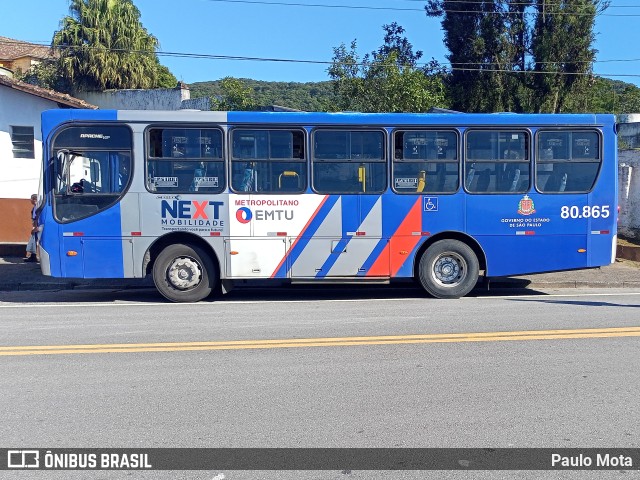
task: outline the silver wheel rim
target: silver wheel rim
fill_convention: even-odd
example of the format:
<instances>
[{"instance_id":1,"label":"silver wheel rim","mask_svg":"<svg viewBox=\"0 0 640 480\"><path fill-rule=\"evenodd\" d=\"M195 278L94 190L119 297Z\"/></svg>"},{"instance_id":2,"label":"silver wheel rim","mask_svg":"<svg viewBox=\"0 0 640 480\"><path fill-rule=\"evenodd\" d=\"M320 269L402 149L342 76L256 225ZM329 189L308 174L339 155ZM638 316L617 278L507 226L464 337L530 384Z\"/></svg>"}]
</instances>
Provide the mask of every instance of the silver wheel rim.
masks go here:
<instances>
[{"instance_id":1,"label":"silver wheel rim","mask_svg":"<svg viewBox=\"0 0 640 480\"><path fill-rule=\"evenodd\" d=\"M167 269L167 279L170 285L175 288L181 290L186 290L191 289L199 285L202 280L203 270L202 272L202 267L198 261L191 257L179 257L174 259Z\"/></svg>"},{"instance_id":2,"label":"silver wheel rim","mask_svg":"<svg viewBox=\"0 0 640 480\"><path fill-rule=\"evenodd\" d=\"M467 263L463 257L456 253L452 252L447 252L438 256L434 261L432 270L434 279L438 284L444 287L454 287L460 284L465 278L467 274Z\"/></svg>"}]
</instances>

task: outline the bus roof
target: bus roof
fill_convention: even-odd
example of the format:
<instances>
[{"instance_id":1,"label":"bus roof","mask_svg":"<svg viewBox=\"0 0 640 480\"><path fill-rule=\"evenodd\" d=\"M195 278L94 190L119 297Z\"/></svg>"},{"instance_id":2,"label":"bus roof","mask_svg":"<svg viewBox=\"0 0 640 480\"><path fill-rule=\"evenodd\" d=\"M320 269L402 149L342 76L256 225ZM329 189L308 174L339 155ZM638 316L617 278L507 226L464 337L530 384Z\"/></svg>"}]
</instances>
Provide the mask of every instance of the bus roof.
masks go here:
<instances>
[{"instance_id":1,"label":"bus roof","mask_svg":"<svg viewBox=\"0 0 640 480\"><path fill-rule=\"evenodd\" d=\"M440 126L522 126L615 125L615 114L531 114L497 113L484 114L470 113L368 113L346 112L331 113L313 112L251 112L237 111L223 112L186 110L168 111L142 110L79 110L51 110L43 113L43 129L62 123L74 121L122 121L151 123L166 122L218 123L249 124L292 124L308 126L326 125L395 126L409 125Z\"/></svg>"}]
</instances>

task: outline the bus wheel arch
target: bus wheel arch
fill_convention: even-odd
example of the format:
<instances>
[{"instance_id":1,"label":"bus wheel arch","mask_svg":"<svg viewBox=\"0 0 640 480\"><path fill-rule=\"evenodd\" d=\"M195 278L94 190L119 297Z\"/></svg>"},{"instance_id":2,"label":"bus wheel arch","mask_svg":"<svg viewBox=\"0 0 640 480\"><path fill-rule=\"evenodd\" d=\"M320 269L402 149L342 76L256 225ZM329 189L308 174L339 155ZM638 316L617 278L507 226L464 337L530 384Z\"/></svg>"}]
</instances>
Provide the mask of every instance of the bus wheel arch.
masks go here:
<instances>
[{"instance_id":1,"label":"bus wheel arch","mask_svg":"<svg viewBox=\"0 0 640 480\"><path fill-rule=\"evenodd\" d=\"M415 256L414 273L415 278L428 293L437 298L458 298L467 294L474 288L479 277L480 270L486 271L486 257L480 245L470 236L457 232L443 232L428 239L420 248Z\"/></svg>"},{"instance_id":2,"label":"bus wheel arch","mask_svg":"<svg viewBox=\"0 0 640 480\"><path fill-rule=\"evenodd\" d=\"M176 302L197 302L207 297L220 285L220 271L219 262L211 246L200 237L191 234L177 233L162 237L152 244L145 256L145 272L151 275L158 291L169 300Z\"/></svg>"}]
</instances>

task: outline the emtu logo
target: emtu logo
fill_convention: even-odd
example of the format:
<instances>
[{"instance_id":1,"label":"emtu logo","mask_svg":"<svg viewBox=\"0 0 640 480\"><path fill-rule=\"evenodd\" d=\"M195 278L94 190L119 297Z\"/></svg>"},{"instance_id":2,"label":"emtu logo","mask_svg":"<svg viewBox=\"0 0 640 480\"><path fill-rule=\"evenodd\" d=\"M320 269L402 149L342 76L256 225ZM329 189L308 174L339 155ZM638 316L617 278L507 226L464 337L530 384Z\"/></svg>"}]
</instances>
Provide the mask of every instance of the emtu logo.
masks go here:
<instances>
[{"instance_id":1,"label":"emtu logo","mask_svg":"<svg viewBox=\"0 0 640 480\"><path fill-rule=\"evenodd\" d=\"M245 224L249 223L252 220L253 216L251 210L245 207L242 207L237 210L236 214L236 218L240 223Z\"/></svg>"}]
</instances>

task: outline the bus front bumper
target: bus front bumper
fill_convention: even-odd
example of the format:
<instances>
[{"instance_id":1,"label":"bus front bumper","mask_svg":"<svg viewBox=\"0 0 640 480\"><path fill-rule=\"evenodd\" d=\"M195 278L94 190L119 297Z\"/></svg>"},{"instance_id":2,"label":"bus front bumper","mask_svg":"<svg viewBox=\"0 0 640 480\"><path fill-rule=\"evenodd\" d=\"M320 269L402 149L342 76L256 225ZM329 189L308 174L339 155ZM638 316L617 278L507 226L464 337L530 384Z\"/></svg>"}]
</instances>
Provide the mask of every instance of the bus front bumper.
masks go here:
<instances>
[{"instance_id":1,"label":"bus front bumper","mask_svg":"<svg viewBox=\"0 0 640 480\"><path fill-rule=\"evenodd\" d=\"M50 257L46 250L40 246L39 252L40 254L40 266L42 274L46 276L51 276L50 259Z\"/></svg>"}]
</instances>

